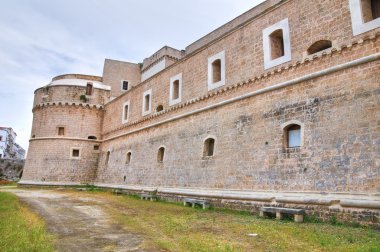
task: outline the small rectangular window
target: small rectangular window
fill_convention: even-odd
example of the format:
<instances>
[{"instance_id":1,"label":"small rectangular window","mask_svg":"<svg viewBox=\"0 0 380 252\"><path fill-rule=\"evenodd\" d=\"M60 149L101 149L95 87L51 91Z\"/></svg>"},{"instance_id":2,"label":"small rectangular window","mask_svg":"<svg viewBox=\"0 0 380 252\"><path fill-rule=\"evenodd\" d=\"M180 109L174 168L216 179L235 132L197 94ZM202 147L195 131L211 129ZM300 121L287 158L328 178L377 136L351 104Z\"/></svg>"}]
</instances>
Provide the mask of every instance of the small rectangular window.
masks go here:
<instances>
[{"instance_id":1,"label":"small rectangular window","mask_svg":"<svg viewBox=\"0 0 380 252\"><path fill-rule=\"evenodd\" d=\"M58 127L58 135L60 136L64 136L65 131L64 133L64 127Z\"/></svg>"},{"instance_id":2,"label":"small rectangular window","mask_svg":"<svg viewBox=\"0 0 380 252\"><path fill-rule=\"evenodd\" d=\"M127 81L122 81L122 90L126 91L127 89L128 91L129 86L129 82Z\"/></svg>"},{"instance_id":3,"label":"small rectangular window","mask_svg":"<svg viewBox=\"0 0 380 252\"><path fill-rule=\"evenodd\" d=\"M78 149L72 149L72 157L75 157L73 158L78 157L79 157L80 153L80 150Z\"/></svg>"},{"instance_id":4,"label":"small rectangular window","mask_svg":"<svg viewBox=\"0 0 380 252\"><path fill-rule=\"evenodd\" d=\"M99 145L94 145L94 150L99 150Z\"/></svg>"},{"instance_id":5,"label":"small rectangular window","mask_svg":"<svg viewBox=\"0 0 380 252\"><path fill-rule=\"evenodd\" d=\"M86 88L86 95L92 95L93 90L93 86L92 82L88 82Z\"/></svg>"}]
</instances>

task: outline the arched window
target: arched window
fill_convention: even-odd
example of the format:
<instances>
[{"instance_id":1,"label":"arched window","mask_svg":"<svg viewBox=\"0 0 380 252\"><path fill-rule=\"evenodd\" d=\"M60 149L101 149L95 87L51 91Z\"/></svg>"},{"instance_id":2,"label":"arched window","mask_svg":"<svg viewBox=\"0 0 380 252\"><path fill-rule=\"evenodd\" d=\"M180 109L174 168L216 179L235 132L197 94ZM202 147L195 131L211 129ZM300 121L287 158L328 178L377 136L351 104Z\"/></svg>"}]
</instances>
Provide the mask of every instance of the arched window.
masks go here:
<instances>
[{"instance_id":1,"label":"arched window","mask_svg":"<svg viewBox=\"0 0 380 252\"><path fill-rule=\"evenodd\" d=\"M144 108L145 113L146 112L150 110L150 94L146 94L148 95L145 95L144 100L144 106L145 104Z\"/></svg>"},{"instance_id":2,"label":"arched window","mask_svg":"<svg viewBox=\"0 0 380 252\"><path fill-rule=\"evenodd\" d=\"M106 156L105 164L107 165L109 163L110 157L110 151L107 151Z\"/></svg>"},{"instance_id":3,"label":"arched window","mask_svg":"<svg viewBox=\"0 0 380 252\"><path fill-rule=\"evenodd\" d=\"M301 145L301 126L297 124L290 124L284 129L285 131L285 143L287 148L293 148L300 147Z\"/></svg>"},{"instance_id":4,"label":"arched window","mask_svg":"<svg viewBox=\"0 0 380 252\"><path fill-rule=\"evenodd\" d=\"M152 89L149 89L143 93L142 108L142 115L145 116L151 113L152 97Z\"/></svg>"},{"instance_id":5,"label":"arched window","mask_svg":"<svg viewBox=\"0 0 380 252\"><path fill-rule=\"evenodd\" d=\"M158 105L156 109L156 113L157 112L163 111L163 105Z\"/></svg>"},{"instance_id":6,"label":"arched window","mask_svg":"<svg viewBox=\"0 0 380 252\"><path fill-rule=\"evenodd\" d=\"M95 136L88 136L88 139L91 140L97 140L97 137Z\"/></svg>"},{"instance_id":7,"label":"arched window","mask_svg":"<svg viewBox=\"0 0 380 252\"><path fill-rule=\"evenodd\" d=\"M310 55L324 50L332 47L332 42L329 40L319 40L311 45L307 50L308 55Z\"/></svg>"},{"instance_id":8,"label":"arched window","mask_svg":"<svg viewBox=\"0 0 380 252\"><path fill-rule=\"evenodd\" d=\"M271 60L284 56L284 47L283 30L281 29L279 29L274 31L269 35L270 45L270 50Z\"/></svg>"},{"instance_id":9,"label":"arched window","mask_svg":"<svg viewBox=\"0 0 380 252\"><path fill-rule=\"evenodd\" d=\"M131 152L129 151L126 156L126 164L130 164L131 158Z\"/></svg>"},{"instance_id":10,"label":"arched window","mask_svg":"<svg viewBox=\"0 0 380 252\"><path fill-rule=\"evenodd\" d=\"M86 95L92 95L93 89L93 84L90 82L88 82L86 88Z\"/></svg>"},{"instance_id":11,"label":"arched window","mask_svg":"<svg viewBox=\"0 0 380 252\"><path fill-rule=\"evenodd\" d=\"M221 61L220 59L216 59L216 60L212 62L212 81L213 83L217 83L217 82L221 81Z\"/></svg>"},{"instance_id":12,"label":"arched window","mask_svg":"<svg viewBox=\"0 0 380 252\"><path fill-rule=\"evenodd\" d=\"M206 139L204 143L204 147L203 156L206 157L210 157L214 155L215 139L211 138L207 138L209 139Z\"/></svg>"},{"instance_id":13,"label":"arched window","mask_svg":"<svg viewBox=\"0 0 380 252\"><path fill-rule=\"evenodd\" d=\"M158 151L157 157L157 161L159 162L163 162L164 158L165 147L164 149L164 147L160 147Z\"/></svg>"},{"instance_id":14,"label":"arched window","mask_svg":"<svg viewBox=\"0 0 380 252\"><path fill-rule=\"evenodd\" d=\"M130 102L129 100L127 101L123 104L122 115L122 123L124 124L128 122L129 120L130 115L129 110L130 112Z\"/></svg>"},{"instance_id":15,"label":"arched window","mask_svg":"<svg viewBox=\"0 0 380 252\"><path fill-rule=\"evenodd\" d=\"M170 78L170 82L169 99L169 106L180 103L181 102L182 90L182 73L180 73Z\"/></svg>"},{"instance_id":16,"label":"arched window","mask_svg":"<svg viewBox=\"0 0 380 252\"><path fill-rule=\"evenodd\" d=\"M180 85L179 80L175 80L173 83L173 100L175 100L179 98L179 90L180 86L179 88Z\"/></svg>"}]
</instances>

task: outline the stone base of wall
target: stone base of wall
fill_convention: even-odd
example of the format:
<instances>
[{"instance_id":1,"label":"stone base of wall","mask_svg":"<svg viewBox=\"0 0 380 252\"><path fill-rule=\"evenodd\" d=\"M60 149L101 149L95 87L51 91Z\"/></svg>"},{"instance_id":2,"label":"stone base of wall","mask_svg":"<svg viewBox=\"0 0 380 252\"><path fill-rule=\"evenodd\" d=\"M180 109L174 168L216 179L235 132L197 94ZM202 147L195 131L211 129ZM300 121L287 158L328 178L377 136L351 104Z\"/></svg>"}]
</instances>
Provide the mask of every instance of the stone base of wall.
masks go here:
<instances>
[{"instance_id":1,"label":"stone base of wall","mask_svg":"<svg viewBox=\"0 0 380 252\"><path fill-rule=\"evenodd\" d=\"M18 181L21 178L25 161L25 160L2 159L0 159L0 160L0 180L14 181Z\"/></svg>"},{"instance_id":2,"label":"stone base of wall","mask_svg":"<svg viewBox=\"0 0 380 252\"><path fill-rule=\"evenodd\" d=\"M174 188L122 185L95 183L95 186L108 190L116 190L121 193L130 194L134 194L156 192L161 199L174 202L180 202L186 197L191 197L208 200L213 207L248 211L254 214L258 214L261 207L266 206L292 208L304 209L308 217L324 221L328 221L333 219L339 222L358 224L375 228L380 230L380 194L340 193L295 192L261 191L254 192L250 191L238 190L207 189L191 188ZM67 186L82 185L77 183L47 182L20 181L19 186Z\"/></svg>"}]
</instances>

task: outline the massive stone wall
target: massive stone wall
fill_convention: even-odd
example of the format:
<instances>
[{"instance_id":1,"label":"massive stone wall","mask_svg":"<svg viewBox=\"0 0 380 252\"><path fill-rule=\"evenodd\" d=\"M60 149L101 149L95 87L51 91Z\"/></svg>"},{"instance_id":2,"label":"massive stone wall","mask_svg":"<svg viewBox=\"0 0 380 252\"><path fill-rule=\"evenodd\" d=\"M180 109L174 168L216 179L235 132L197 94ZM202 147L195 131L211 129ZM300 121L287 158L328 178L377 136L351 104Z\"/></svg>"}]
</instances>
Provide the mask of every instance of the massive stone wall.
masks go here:
<instances>
[{"instance_id":1,"label":"massive stone wall","mask_svg":"<svg viewBox=\"0 0 380 252\"><path fill-rule=\"evenodd\" d=\"M86 140L58 139L35 139L30 142L29 152L26 160L25 167L22 178L24 180L35 181L39 182L52 181L83 183L94 181L97 167L99 151L93 149L100 144L96 141ZM80 150L80 157L76 158L71 157L72 152L72 148L76 148Z\"/></svg>"},{"instance_id":2,"label":"massive stone wall","mask_svg":"<svg viewBox=\"0 0 380 252\"><path fill-rule=\"evenodd\" d=\"M380 80L378 61L322 77L286 88L256 96L168 123L104 142L99 168L99 182L135 185L258 190L315 191L342 192L380 192L380 181L375 161L379 158L378 145L374 144L379 142L378 127L380 91L378 84ZM302 123L304 132L303 147L288 149L283 146L284 133L282 125L290 120L297 120ZM208 136L216 139L215 154L212 158L203 158L203 143ZM160 146L165 146L164 163L157 162L157 153ZM128 151L132 152L130 164L126 164L126 156ZM111 152L108 165L104 164L107 150ZM247 92L250 86L240 88L242 93ZM227 95L222 94L219 99L226 99Z\"/></svg>"},{"instance_id":3,"label":"massive stone wall","mask_svg":"<svg viewBox=\"0 0 380 252\"><path fill-rule=\"evenodd\" d=\"M42 99L43 95L46 95L44 89L38 89L35 93L35 106L33 110L33 122L29 150L25 165L25 170L23 174L23 180L36 181L40 182L51 181L73 182L73 183L94 181L98 162L100 140L102 136L102 123L104 110L102 105L109 96L109 90L94 88L91 96L88 96L89 101L80 101L80 95L85 94L85 87L79 86L50 86L48 89L48 101ZM74 149L78 150L79 156L73 156ZM64 128L63 132L59 133L59 127Z\"/></svg>"}]
</instances>

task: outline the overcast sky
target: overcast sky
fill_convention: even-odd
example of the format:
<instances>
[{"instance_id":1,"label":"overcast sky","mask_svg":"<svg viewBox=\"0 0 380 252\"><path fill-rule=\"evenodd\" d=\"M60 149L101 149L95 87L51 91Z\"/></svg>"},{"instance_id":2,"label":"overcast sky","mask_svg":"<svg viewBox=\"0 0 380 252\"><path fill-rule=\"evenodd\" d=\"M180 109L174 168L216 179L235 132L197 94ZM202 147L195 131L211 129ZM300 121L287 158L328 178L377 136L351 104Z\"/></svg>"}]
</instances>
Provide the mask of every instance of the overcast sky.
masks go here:
<instances>
[{"instance_id":1,"label":"overcast sky","mask_svg":"<svg viewBox=\"0 0 380 252\"><path fill-rule=\"evenodd\" d=\"M33 93L35 89L49 83L52 77L67 73L77 73L95 75L101 75L105 58L129 61L138 63L165 45L171 46L178 49L183 49L191 43L258 4L264 0L123 0L5 0L1 2L0 19L0 126L11 127L17 132L17 142L23 147L27 149L31 130L32 116Z\"/></svg>"}]
</instances>

